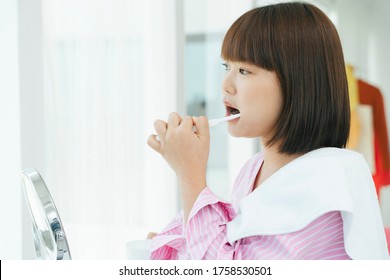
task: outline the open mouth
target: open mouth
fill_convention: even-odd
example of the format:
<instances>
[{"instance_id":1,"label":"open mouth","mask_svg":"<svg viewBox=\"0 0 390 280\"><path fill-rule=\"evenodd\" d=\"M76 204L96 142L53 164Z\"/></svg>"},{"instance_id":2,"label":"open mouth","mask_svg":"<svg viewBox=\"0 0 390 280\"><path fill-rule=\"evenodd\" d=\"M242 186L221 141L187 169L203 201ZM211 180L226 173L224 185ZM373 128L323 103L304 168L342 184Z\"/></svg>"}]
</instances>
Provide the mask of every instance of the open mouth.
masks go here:
<instances>
[{"instance_id":1,"label":"open mouth","mask_svg":"<svg viewBox=\"0 0 390 280\"><path fill-rule=\"evenodd\" d=\"M233 115L240 114L240 111L236 108L228 106L226 106L226 112L227 116Z\"/></svg>"}]
</instances>

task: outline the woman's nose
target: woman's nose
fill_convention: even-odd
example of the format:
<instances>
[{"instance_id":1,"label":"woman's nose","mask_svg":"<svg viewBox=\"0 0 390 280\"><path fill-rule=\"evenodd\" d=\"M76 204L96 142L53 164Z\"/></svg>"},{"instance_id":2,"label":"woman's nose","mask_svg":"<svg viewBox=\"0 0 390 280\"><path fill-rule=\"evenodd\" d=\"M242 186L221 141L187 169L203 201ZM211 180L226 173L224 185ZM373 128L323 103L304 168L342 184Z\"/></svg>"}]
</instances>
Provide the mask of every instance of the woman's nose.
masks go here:
<instances>
[{"instance_id":1,"label":"woman's nose","mask_svg":"<svg viewBox=\"0 0 390 280\"><path fill-rule=\"evenodd\" d=\"M235 91L234 80L231 74L232 73L227 72L224 77L224 78L222 82L222 88L224 93L231 94L235 94Z\"/></svg>"}]
</instances>

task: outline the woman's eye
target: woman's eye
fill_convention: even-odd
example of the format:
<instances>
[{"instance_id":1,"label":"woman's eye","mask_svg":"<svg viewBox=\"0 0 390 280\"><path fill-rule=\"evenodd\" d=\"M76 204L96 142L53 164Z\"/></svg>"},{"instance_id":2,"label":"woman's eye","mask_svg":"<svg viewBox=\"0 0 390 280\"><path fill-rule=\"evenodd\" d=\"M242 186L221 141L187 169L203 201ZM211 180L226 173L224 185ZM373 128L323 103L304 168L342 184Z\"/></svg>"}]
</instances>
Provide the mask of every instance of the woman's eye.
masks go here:
<instances>
[{"instance_id":1,"label":"woman's eye","mask_svg":"<svg viewBox=\"0 0 390 280\"><path fill-rule=\"evenodd\" d=\"M244 69L240 68L239 71L241 74L246 75L250 74L250 72Z\"/></svg>"},{"instance_id":2,"label":"woman's eye","mask_svg":"<svg viewBox=\"0 0 390 280\"><path fill-rule=\"evenodd\" d=\"M222 64L224 68L224 70L230 70L230 68L228 64L224 63L222 63Z\"/></svg>"}]
</instances>

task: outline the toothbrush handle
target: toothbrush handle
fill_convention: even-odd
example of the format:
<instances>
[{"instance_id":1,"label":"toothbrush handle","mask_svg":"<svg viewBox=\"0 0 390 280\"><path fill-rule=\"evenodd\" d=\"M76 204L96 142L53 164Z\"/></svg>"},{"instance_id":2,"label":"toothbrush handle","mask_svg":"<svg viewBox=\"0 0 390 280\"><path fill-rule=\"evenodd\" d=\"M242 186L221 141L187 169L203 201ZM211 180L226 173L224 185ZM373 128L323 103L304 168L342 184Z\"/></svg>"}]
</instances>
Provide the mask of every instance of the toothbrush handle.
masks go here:
<instances>
[{"instance_id":1,"label":"toothbrush handle","mask_svg":"<svg viewBox=\"0 0 390 280\"><path fill-rule=\"evenodd\" d=\"M216 119L210 119L209 122L209 127L213 127L223 122L224 122L235 119L241 116L239 115L241 114L236 114L238 115L234 115L222 118ZM196 132L196 128L194 125L192 128L192 132ZM158 140L160 140L158 136L155 138Z\"/></svg>"},{"instance_id":2,"label":"toothbrush handle","mask_svg":"<svg viewBox=\"0 0 390 280\"><path fill-rule=\"evenodd\" d=\"M209 121L209 127L213 127L219 124L221 122L217 119L212 119L210 120Z\"/></svg>"}]
</instances>

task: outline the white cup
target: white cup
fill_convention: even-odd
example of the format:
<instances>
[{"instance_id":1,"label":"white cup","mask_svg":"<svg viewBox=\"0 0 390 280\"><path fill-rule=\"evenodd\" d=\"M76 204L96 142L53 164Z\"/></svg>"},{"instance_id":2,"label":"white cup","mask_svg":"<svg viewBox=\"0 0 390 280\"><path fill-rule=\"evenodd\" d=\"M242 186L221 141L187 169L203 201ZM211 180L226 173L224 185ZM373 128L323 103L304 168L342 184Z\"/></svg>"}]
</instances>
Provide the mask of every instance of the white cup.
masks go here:
<instances>
[{"instance_id":1,"label":"white cup","mask_svg":"<svg viewBox=\"0 0 390 280\"><path fill-rule=\"evenodd\" d=\"M148 260L150 259L151 249L151 239L146 239L142 240L136 240L126 243L126 251L127 259L136 260Z\"/></svg>"}]
</instances>

